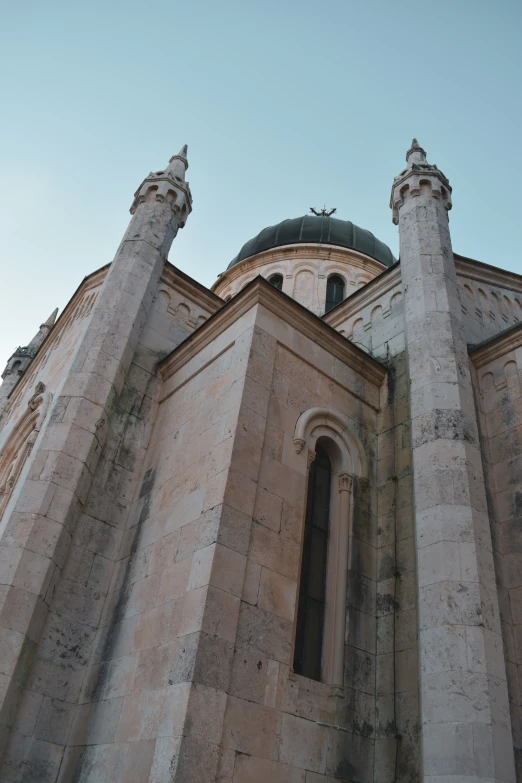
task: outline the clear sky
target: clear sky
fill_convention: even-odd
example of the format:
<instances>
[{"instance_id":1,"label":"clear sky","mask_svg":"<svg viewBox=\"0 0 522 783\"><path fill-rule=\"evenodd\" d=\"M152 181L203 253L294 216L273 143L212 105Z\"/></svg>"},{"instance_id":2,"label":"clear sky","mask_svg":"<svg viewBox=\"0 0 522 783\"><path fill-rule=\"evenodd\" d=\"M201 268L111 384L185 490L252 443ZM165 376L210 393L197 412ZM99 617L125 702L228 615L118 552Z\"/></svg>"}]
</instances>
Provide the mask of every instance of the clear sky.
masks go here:
<instances>
[{"instance_id":1,"label":"clear sky","mask_svg":"<svg viewBox=\"0 0 522 783\"><path fill-rule=\"evenodd\" d=\"M163 166L187 142L195 209L171 248L170 261L209 287L244 243L265 226L307 213L310 206L337 207L337 215L372 231L398 255L398 238L388 205L392 179L403 167L405 153L414 135L451 181L454 205L450 221L454 251L522 274L521 77L522 3L518 0L157 0L0 1L1 171L0 208L0 370L16 346L26 344L56 305L62 309L84 276L111 260L127 224L133 193L146 174Z\"/></svg>"}]
</instances>

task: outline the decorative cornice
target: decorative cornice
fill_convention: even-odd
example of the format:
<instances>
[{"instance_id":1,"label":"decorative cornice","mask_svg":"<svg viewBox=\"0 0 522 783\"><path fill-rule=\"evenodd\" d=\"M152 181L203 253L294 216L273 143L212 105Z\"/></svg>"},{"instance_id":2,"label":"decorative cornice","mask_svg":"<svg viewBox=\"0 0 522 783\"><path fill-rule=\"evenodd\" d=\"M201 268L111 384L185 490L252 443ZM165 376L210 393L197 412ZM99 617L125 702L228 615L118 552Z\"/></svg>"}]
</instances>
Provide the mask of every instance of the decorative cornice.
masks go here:
<instances>
[{"instance_id":1,"label":"decorative cornice","mask_svg":"<svg viewBox=\"0 0 522 783\"><path fill-rule=\"evenodd\" d=\"M496 336L491 338L480 345L476 347L470 346L470 357L474 365L477 369L482 367L516 349L522 348L522 321L520 323Z\"/></svg>"},{"instance_id":2,"label":"decorative cornice","mask_svg":"<svg viewBox=\"0 0 522 783\"><path fill-rule=\"evenodd\" d=\"M337 262L350 265L368 271L372 271L378 276L387 268L374 259L356 250L335 245L311 243L296 243L275 248L271 248L245 259L222 273L216 282L212 285L211 290L215 291L222 286L227 285L246 274L269 263L274 264L287 261L293 257L298 257L304 260L309 259L317 263L318 257L322 260L330 259Z\"/></svg>"},{"instance_id":3,"label":"decorative cornice","mask_svg":"<svg viewBox=\"0 0 522 783\"><path fill-rule=\"evenodd\" d=\"M148 192L152 189L155 191L155 197L156 201L167 201L167 194L172 193L180 192L184 197L184 202L178 203L177 196L168 202L172 210L177 213L182 213L184 206L188 215L192 210L192 198L189 183L178 179L174 179L165 172L158 174L151 172L142 182L135 192L133 201L130 208L131 215L134 215L138 206L146 201ZM184 228L185 222L184 220L179 223L180 228Z\"/></svg>"},{"instance_id":4,"label":"decorative cornice","mask_svg":"<svg viewBox=\"0 0 522 783\"><path fill-rule=\"evenodd\" d=\"M190 358L209 344L221 333L255 305L260 304L298 330L332 355L353 368L366 380L379 387L386 377L387 371L385 367L338 333L314 314L292 299L276 289L260 276L252 281L234 298L214 314L196 331L184 341L168 356L159 365L160 374L164 380L170 377Z\"/></svg>"},{"instance_id":5,"label":"decorative cornice","mask_svg":"<svg viewBox=\"0 0 522 783\"><path fill-rule=\"evenodd\" d=\"M454 254L457 275L471 279L476 282L481 282L489 285L511 290L522 294L522 276L515 273L492 266L478 261Z\"/></svg>"},{"instance_id":6,"label":"decorative cornice","mask_svg":"<svg viewBox=\"0 0 522 783\"><path fill-rule=\"evenodd\" d=\"M401 283L401 279L400 264L396 265L380 275L355 292L348 298L334 309L323 315L322 320L334 328L338 328L344 322L349 318L359 313L365 307L380 299L388 292Z\"/></svg>"},{"instance_id":7,"label":"decorative cornice","mask_svg":"<svg viewBox=\"0 0 522 783\"><path fill-rule=\"evenodd\" d=\"M225 305L223 300L217 295L168 262L165 265L160 281L172 288L195 303L200 305L203 304L212 314Z\"/></svg>"}]
</instances>

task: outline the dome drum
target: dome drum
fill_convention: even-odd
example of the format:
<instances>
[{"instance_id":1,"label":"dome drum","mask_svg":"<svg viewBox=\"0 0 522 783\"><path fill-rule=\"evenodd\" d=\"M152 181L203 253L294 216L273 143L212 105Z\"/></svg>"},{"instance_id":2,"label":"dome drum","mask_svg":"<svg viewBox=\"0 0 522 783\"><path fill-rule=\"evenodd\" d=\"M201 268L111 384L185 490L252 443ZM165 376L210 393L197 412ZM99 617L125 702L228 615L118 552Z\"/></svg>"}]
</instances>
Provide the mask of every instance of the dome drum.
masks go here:
<instances>
[{"instance_id":1,"label":"dome drum","mask_svg":"<svg viewBox=\"0 0 522 783\"><path fill-rule=\"evenodd\" d=\"M227 269L231 268L246 259L270 249L287 245L302 244L321 244L332 245L352 249L370 257L387 267L392 266L395 260L389 248L370 232L361 228L350 222L331 217L321 216L305 216L297 218L285 220L276 225L265 228L255 237L247 242L229 265Z\"/></svg>"}]
</instances>

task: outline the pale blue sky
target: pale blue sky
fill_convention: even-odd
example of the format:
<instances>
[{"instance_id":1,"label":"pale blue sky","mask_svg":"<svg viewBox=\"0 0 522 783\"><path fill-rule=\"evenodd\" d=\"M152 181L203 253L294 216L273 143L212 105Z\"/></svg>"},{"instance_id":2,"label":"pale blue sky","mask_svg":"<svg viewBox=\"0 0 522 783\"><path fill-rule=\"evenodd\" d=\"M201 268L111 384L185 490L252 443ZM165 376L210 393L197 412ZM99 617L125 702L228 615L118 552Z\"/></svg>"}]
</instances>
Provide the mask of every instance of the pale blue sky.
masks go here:
<instances>
[{"instance_id":1,"label":"pale blue sky","mask_svg":"<svg viewBox=\"0 0 522 783\"><path fill-rule=\"evenodd\" d=\"M518 0L244 0L64 1L0 1L1 144L0 239L2 294L0 309L0 369L17 345L27 343L56 305L62 309L84 276L112 259L126 226L134 190L149 171L163 167L185 142L189 145L189 178L194 198L194 211L171 249L170 261L209 287L244 243L266 225L307 213L310 206L336 206L338 215L372 231L398 255L398 238L388 205L391 180L401 169L412 136L416 136L453 185L452 235L454 251L522 274L521 229L521 77L522 3Z\"/></svg>"}]
</instances>

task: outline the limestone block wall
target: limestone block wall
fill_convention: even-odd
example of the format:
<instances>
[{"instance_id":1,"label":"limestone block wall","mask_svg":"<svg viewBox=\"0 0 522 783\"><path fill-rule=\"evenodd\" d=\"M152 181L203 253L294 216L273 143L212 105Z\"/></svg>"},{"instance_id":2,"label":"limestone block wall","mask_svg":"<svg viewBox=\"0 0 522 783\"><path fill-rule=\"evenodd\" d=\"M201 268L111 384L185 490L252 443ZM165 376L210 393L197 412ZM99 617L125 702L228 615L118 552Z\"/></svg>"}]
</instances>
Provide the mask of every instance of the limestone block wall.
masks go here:
<instances>
[{"instance_id":1,"label":"limestone block wall","mask_svg":"<svg viewBox=\"0 0 522 783\"><path fill-rule=\"evenodd\" d=\"M518 780L522 779L522 615L521 609L522 583L522 327L519 328L472 353L474 388L480 428L482 451L488 494L488 505L492 534L506 664L514 746Z\"/></svg>"},{"instance_id":2,"label":"limestone block wall","mask_svg":"<svg viewBox=\"0 0 522 783\"><path fill-rule=\"evenodd\" d=\"M376 581L376 469L378 389L327 351L322 325L323 347L306 335L314 323L291 324L260 305L239 311L233 316L226 308L166 361L158 413L106 600L75 717L79 733L67 754L80 765L84 781L120 780L132 770L136 780L261 781L332 781L355 775L358 780L373 781L375 737ZM290 670L308 454L297 454L292 441L297 417L309 406L323 406L349 417L368 454L370 485L356 483L354 532L349 580L345 686L337 688L293 675ZM336 353L343 350L341 339L332 337Z\"/></svg>"},{"instance_id":3,"label":"limestone block wall","mask_svg":"<svg viewBox=\"0 0 522 783\"><path fill-rule=\"evenodd\" d=\"M357 400L346 369L339 367L309 339L289 328L282 339L281 326L272 314L263 313L259 324L267 334L273 363L259 473L231 681L223 734L222 783L271 780L300 781L373 780L376 727L375 694L376 596L376 493L375 489L377 402L361 384ZM295 423L302 411L324 406L351 418L370 459L370 483L356 481L353 532L347 583L347 614L344 661L344 687L333 688L329 683L313 681L292 672L293 642L305 499L306 460L298 459L292 446ZM270 741L262 741L257 726L263 725Z\"/></svg>"},{"instance_id":4,"label":"limestone block wall","mask_svg":"<svg viewBox=\"0 0 522 783\"><path fill-rule=\"evenodd\" d=\"M32 634L37 646L21 685L23 691L8 738L0 770L0 778L12 781L26 780L69 781L77 774L92 774L92 780L98 780L97 764L106 765L109 771L114 760L110 753L89 754L90 745L104 736L98 726L100 716L114 721L114 701L105 701L104 683L108 678L109 663L104 660L103 648L110 649L113 642L104 636L104 607L127 522L131 503L154 422L160 386L157 376L157 363L195 328L193 324L177 325L174 314L164 314L165 294L184 302L199 315L209 315L221 306L217 298L199 291L196 283L191 287L186 278L167 265L120 394L115 403L109 420L102 419L98 423L101 432L108 433L105 446L96 468L91 489L78 511L80 517L69 520L69 533L56 562L55 576L43 600L49 611L43 627L34 627ZM73 300L64 313L64 328L58 323L17 390L21 400L7 421L4 442L8 447L11 430L32 391L24 386L41 379L56 393L67 372L67 346L79 339L73 328L82 315L87 316L93 292L80 290L85 309ZM104 663L97 668L96 699L84 699L85 676L92 671L93 661ZM3 621L16 630L23 604L14 605L9 616L4 603ZM66 422L71 415L71 402L53 413L54 423ZM24 533L19 525L8 533L10 542ZM82 402L86 427L92 411ZM77 458L79 445L71 444ZM44 540L37 545L45 548Z\"/></svg>"},{"instance_id":5,"label":"limestone block wall","mask_svg":"<svg viewBox=\"0 0 522 783\"><path fill-rule=\"evenodd\" d=\"M346 297L367 283L383 271L384 267L373 259L356 251L328 245L308 245L301 244L286 246L269 250L243 261L222 274L211 289L227 300L234 296L259 274L267 279L276 273L283 276L283 292L290 296L317 315L324 314L325 308L327 279L332 274L338 275L344 280Z\"/></svg>"},{"instance_id":6,"label":"limestone block wall","mask_svg":"<svg viewBox=\"0 0 522 783\"><path fill-rule=\"evenodd\" d=\"M456 264L460 294L464 329L468 343L477 344L497 334L515 323L522 321L522 276L456 256Z\"/></svg>"}]
</instances>

